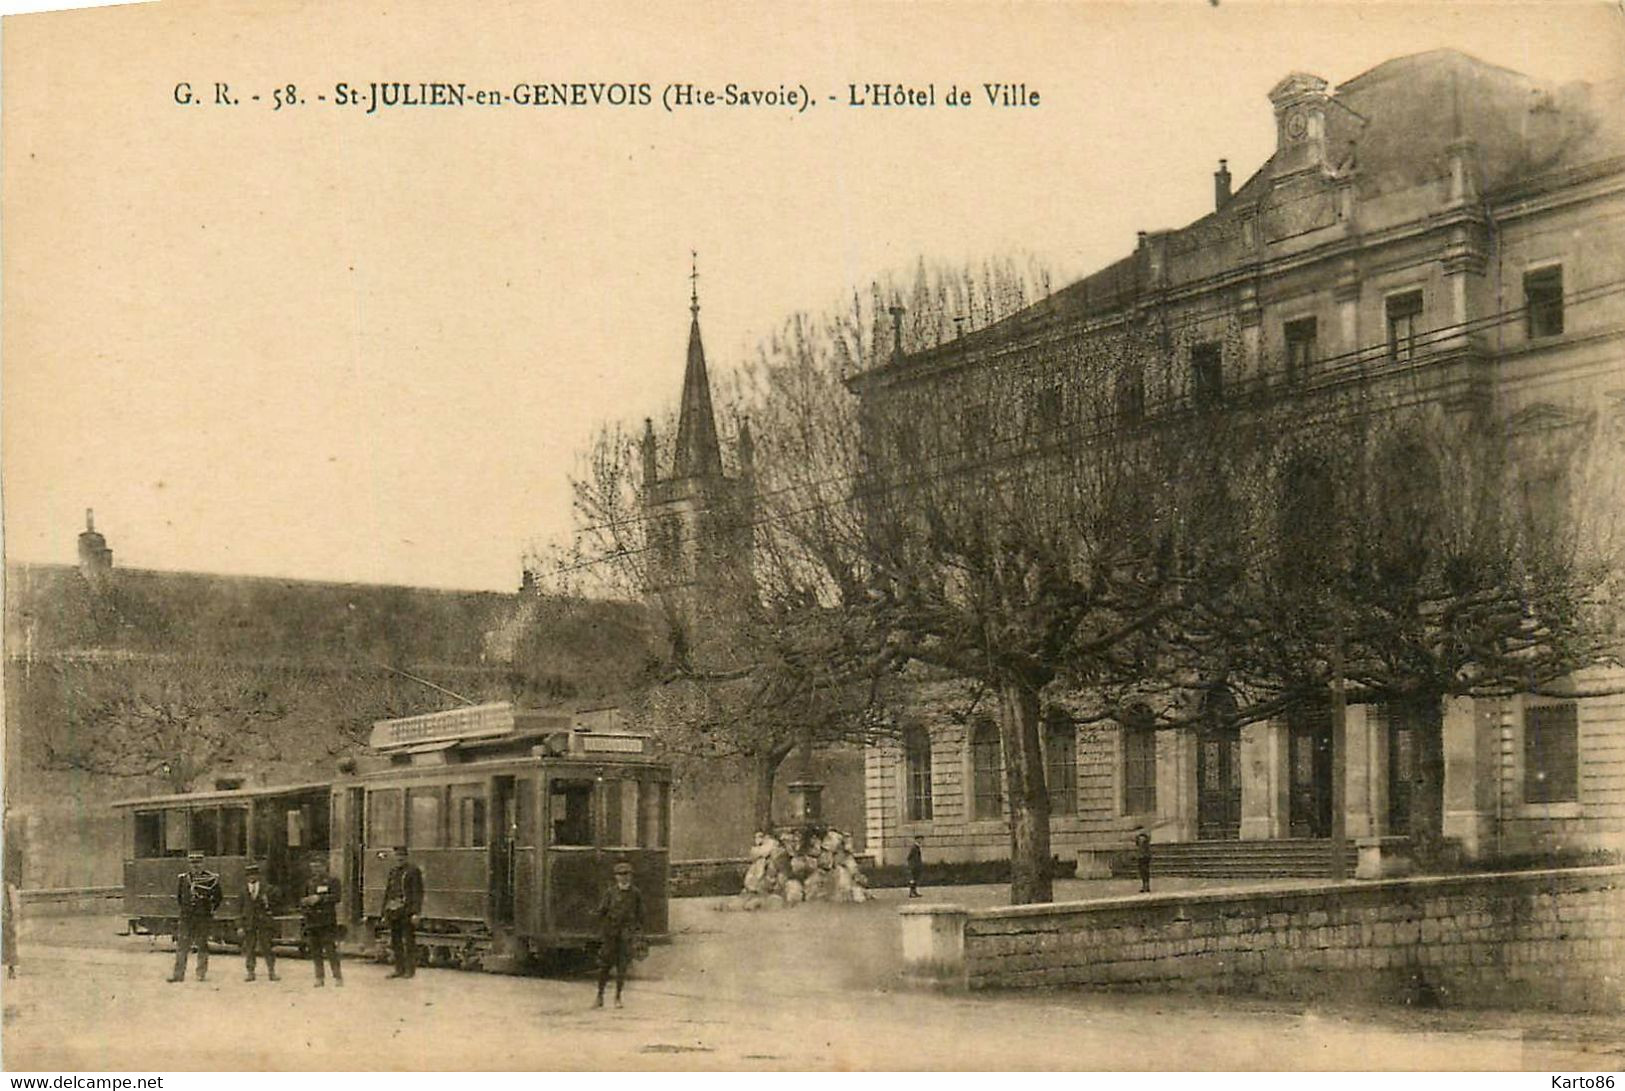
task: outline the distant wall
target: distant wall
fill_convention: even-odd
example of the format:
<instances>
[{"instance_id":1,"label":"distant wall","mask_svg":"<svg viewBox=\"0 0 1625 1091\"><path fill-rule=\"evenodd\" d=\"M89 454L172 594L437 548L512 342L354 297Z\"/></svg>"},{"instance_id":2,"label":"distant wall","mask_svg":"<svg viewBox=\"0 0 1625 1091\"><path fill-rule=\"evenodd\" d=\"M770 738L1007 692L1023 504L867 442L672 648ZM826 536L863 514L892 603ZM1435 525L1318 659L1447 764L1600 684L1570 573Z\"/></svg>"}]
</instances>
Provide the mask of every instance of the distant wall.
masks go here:
<instances>
[{"instance_id":1,"label":"distant wall","mask_svg":"<svg viewBox=\"0 0 1625 1091\"><path fill-rule=\"evenodd\" d=\"M964 913L964 973L970 987L1083 986L1255 993L1301 997L1332 996L1469 1007L1547 1007L1566 1010L1625 1011L1625 867L1613 867L1378 881L1275 892L1198 893L982 910Z\"/></svg>"}]
</instances>

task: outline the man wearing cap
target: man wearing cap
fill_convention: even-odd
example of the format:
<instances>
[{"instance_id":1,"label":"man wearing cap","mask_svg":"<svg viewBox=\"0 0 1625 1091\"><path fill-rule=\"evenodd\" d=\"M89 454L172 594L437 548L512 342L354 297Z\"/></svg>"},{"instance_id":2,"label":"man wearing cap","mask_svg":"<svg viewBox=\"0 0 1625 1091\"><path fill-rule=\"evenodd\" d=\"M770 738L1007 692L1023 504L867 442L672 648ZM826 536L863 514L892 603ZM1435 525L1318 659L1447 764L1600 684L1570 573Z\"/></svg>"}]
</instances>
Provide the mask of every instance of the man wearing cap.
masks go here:
<instances>
[{"instance_id":1,"label":"man wearing cap","mask_svg":"<svg viewBox=\"0 0 1625 1091\"><path fill-rule=\"evenodd\" d=\"M423 878L420 868L409 860L407 846L397 844L394 848L394 864L386 880L382 916L389 925L394 969L389 978L409 978L414 976L417 963L415 932L421 910L423 895Z\"/></svg>"},{"instance_id":2,"label":"man wearing cap","mask_svg":"<svg viewBox=\"0 0 1625 1091\"><path fill-rule=\"evenodd\" d=\"M184 981L189 954L194 945L197 951L196 980L205 981L208 964L208 946L213 926L213 913L220 906L223 896L219 876L205 868L203 852L188 852L188 870L177 876L177 901L178 909L175 964L168 982L175 983Z\"/></svg>"},{"instance_id":3,"label":"man wearing cap","mask_svg":"<svg viewBox=\"0 0 1625 1091\"><path fill-rule=\"evenodd\" d=\"M600 924L600 941L598 953L599 975L595 1007L603 1007L605 990L612 967L616 975L615 1006L622 1007L622 994L627 970L643 928L643 909L640 891L632 883L633 869L630 863L622 861L615 864L613 870L613 885L607 888L596 911Z\"/></svg>"},{"instance_id":4,"label":"man wearing cap","mask_svg":"<svg viewBox=\"0 0 1625 1091\"><path fill-rule=\"evenodd\" d=\"M343 986L340 956L337 943L339 930L336 907L340 899L341 885L338 879L329 875L326 856L318 855L309 858L310 878L306 881L300 902L304 917L305 934L315 972L315 987L324 987L324 958L331 965L335 986Z\"/></svg>"},{"instance_id":5,"label":"man wearing cap","mask_svg":"<svg viewBox=\"0 0 1625 1091\"><path fill-rule=\"evenodd\" d=\"M251 861L245 868L245 880L241 898L240 924L243 950L246 958L246 981L254 981L256 977L256 958L263 953L269 980L278 981L274 948L277 927L273 910L277 899L276 888L262 880L260 864Z\"/></svg>"}]
</instances>

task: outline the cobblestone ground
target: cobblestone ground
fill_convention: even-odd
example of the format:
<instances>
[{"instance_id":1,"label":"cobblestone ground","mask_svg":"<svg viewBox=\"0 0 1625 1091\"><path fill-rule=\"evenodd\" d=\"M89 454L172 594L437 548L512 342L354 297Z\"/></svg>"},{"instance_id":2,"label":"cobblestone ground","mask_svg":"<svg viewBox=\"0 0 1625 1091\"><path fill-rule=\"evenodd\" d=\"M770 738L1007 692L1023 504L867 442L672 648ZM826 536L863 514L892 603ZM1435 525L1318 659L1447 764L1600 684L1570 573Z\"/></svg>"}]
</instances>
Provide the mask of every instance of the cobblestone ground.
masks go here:
<instances>
[{"instance_id":1,"label":"cobblestone ground","mask_svg":"<svg viewBox=\"0 0 1625 1091\"><path fill-rule=\"evenodd\" d=\"M58 918L24 922L22 973L0 991L5 1013L0 1048L10 1071L305 1069L946 1069L1285 1070L1366 1069L1595 1071L1625 1064L1625 1019L1359 1009L1314 1010L1217 998L1136 996L1070 992L949 995L907 988L898 979L897 890L868 905L744 913L722 899L688 899L673 903L674 941L637 966L624 1009L592 1010L593 982L426 970L410 981L388 981L380 963L351 963L344 988L314 989L308 961L281 959L282 982L244 982L236 955L216 954L206 983L164 984L171 956L163 943L114 935L118 924L107 918ZM935 900L998 905L1004 888L976 887L927 892ZM1065 883L1058 898L1127 893L1128 883Z\"/></svg>"}]
</instances>

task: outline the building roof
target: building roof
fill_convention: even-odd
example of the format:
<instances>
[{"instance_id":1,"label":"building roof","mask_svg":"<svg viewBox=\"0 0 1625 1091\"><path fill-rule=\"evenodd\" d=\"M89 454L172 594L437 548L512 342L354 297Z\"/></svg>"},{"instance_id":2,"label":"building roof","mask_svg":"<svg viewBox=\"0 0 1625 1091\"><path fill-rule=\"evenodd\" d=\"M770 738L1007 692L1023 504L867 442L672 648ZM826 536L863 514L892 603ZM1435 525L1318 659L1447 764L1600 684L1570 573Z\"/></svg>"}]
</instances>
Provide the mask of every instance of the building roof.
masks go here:
<instances>
[{"instance_id":1,"label":"building roof","mask_svg":"<svg viewBox=\"0 0 1625 1091\"><path fill-rule=\"evenodd\" d=\"M1452 146L1463 140L1471 143L1479 191L1490 199L1565 171L1625 156L1625 80L1553 86L1454 50L1442 49L1391 59L1340 84L1327 97L1326 166L1349 175L1361 202L1444 179ZM991 325L935 347L916 351L900 361L888 360L853 381L860 389L869 377L909 373L942 361L972 358L980 348L1004 344L1030 330L1114 314L1131 305L1145 287L1145 266L1137 250ZM1255 171L1222 207L1164 235L1190 241L1185 249L1202 249L1210 238L1238 234L1239 220L1269 205L1279 150ZM1270 98L1326 94L1325 80L1296 71L1281 79L1270 92Z\"/></svg>"}]
</instances>

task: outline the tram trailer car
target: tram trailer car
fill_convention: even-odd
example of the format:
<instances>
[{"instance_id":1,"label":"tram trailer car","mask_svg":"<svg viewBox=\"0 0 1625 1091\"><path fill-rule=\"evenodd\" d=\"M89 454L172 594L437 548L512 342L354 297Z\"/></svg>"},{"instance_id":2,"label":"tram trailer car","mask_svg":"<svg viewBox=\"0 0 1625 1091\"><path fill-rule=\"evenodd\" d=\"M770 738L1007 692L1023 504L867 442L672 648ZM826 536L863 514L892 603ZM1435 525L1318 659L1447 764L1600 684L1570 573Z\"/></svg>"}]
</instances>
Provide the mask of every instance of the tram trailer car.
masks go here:
<instances>
[{"instance_id":1,"label":"tram trailer car","mask_svg":"<svg viewBox=\"0 0 1625 1091\"><path fill-rule=\"evenodd\" d=\"M329 830L331 782L273 788L220 790L122 801L112 805L124 815L123 887L125 916L130 933L174 936L178 924L177 882L191 851L203 852L206 867L221 876L223 901L214 918L213 940L226 943L238 943L246 864L252 859L262 862L262 878L280 891L276 912L278 943L298 946L302 940L302 920L296 900L312 856L330 856Z\"/></svg>"},{"instance_id":2,"label":"tram trailer car","mask_svg":"<svg viewBox=\"0 0 1625 1091\"><path fill-rule=\"evenodd\" d=\"M380 918L395 845L404 844L423 874L425 893L416 936L421 963L508 972L553 962L566 952L592 949L598 942L597 906L617 862L629 862L644 901L646 934L651 942L669 942L668 909L671 767L653 756L649 737L613 730L591 730L568 714L519 710L503 702L375 723L369 755L332 788L334 871L346 880L341 911L352 935L387 949L387 924Z\"/></svg>"}]
</instances>

